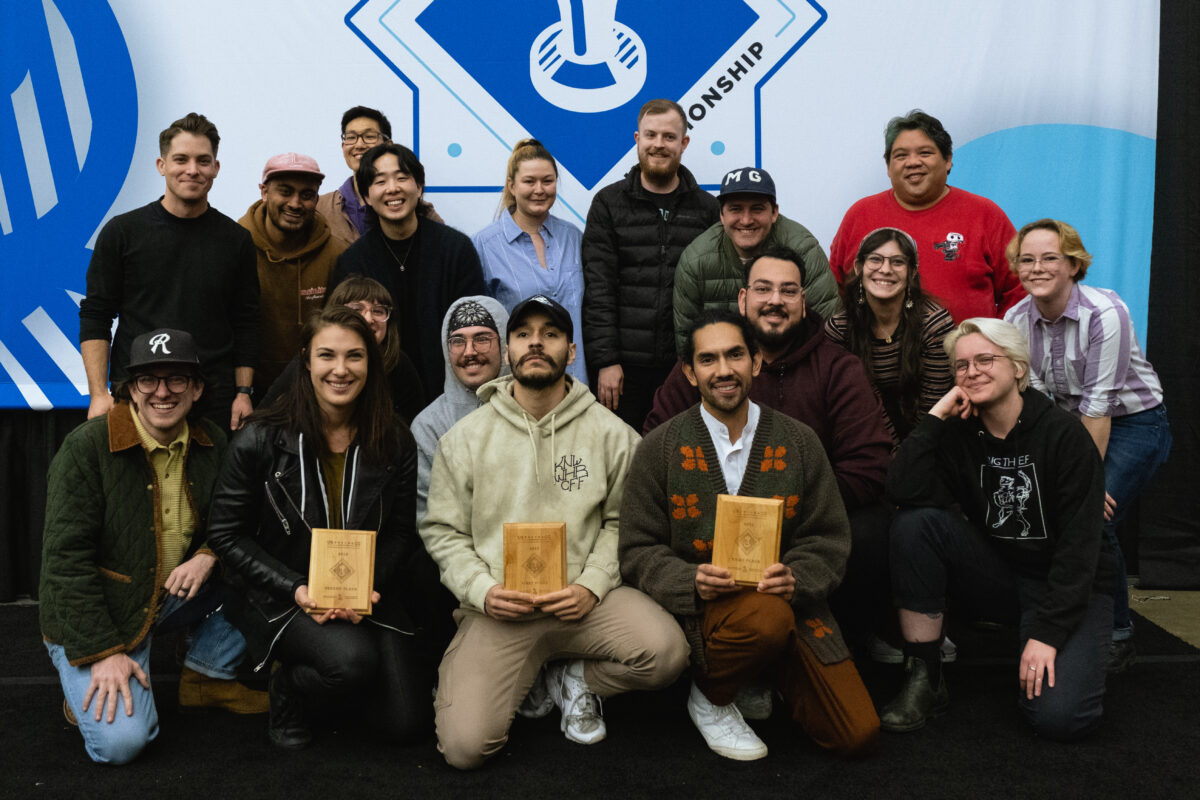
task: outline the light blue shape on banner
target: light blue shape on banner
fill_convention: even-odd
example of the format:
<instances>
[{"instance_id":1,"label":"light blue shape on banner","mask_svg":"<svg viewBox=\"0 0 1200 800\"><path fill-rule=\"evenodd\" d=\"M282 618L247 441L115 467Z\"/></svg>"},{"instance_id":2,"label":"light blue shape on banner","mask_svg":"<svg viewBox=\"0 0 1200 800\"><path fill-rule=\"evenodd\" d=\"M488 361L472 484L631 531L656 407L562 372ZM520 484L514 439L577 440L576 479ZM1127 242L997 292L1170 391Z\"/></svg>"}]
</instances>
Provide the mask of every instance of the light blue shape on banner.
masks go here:
<instances>
[{"instance_id":1,"label":"light blue shape on banner","mask_svg":"<svg viewBox=\"0 0 1200 800\"><path fill-rule=\"evenodd\" d=\"M1155 170L1155 140L1121 130L1079 125L1030 125L995 132L955 148L951 184L989 198L1002 207L1018 229L1027 223L1047 216L1074 225L1094 260L1084 280L1085 284L1115 290L1128 306L1144 353L1146 345Z\"/></svg>"},{"instance_id":2,"label":"light blue shape on banner","mask_svg":"<svg viewBox=\"0 0 1200 800\"><path fill-rule=\"evenodd\" d=\"M137 92L131 58L118 22L107 3L94 0L57 0L4 3L5 18L0 37L0 89L6 102L0 103L0 168L6 221L0 239L0 407L86 407L86 389L78 349L78 295L83 293L91 251L85 247L124 183L133 156L137 127Z\"/></svg>"}]
</instances>

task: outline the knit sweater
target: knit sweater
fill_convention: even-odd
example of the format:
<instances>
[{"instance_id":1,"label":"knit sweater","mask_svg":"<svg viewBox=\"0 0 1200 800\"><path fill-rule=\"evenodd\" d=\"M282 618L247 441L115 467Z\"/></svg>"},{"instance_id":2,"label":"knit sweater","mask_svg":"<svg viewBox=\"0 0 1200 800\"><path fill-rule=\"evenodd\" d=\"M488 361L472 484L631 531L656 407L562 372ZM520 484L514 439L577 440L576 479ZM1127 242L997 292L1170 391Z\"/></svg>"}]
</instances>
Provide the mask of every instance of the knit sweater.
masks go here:
<instances>
[{"instance_id":1,"label":"knit sweater","mask_svg":"<svg viewBox=\"0 0 1200 800\"><path fill-rule=\"evenodd\" d=\"M693 648L693 661L702 659L702 640L698 632L704 604L695 591L696 564L711 562L717 495L728 493L714 446L697 404L651 432L639 447L625 487L619 540L622 578L660 603L668 611L680 617ZM780 562L791 568L796 580L792 603L801 640L822 662L829 665L850 656L825 599L842 579L850 549L849 524L830 465L814 432L808 426L763 406L739 496L784 499Z\"/></svg>"}]
</instances>

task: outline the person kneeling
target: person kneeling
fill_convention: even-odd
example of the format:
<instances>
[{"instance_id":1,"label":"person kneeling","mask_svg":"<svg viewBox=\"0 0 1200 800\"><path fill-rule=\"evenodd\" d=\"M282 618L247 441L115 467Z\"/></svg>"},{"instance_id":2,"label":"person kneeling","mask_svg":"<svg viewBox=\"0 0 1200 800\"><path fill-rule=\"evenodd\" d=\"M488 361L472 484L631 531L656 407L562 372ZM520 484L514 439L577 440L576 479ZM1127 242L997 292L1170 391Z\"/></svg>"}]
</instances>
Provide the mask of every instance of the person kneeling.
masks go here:
<instances>
[{"instance_id":1,"label":"person kneeling","mask_svg":"<svg viewBox=\"0 0 1200 800\"><path fill-rule=\"evenodd\" d=\"M827 603L828 594L841 581L850 547L850 528L831 466L815 433L806 425L749 399L751 380L762 366L753 330L743 317L726 311L707 311L698 317L685 338L684 374L700 392L701 402L652 431L637 450L621 510L622 576L678 616L692 646L694 680L687 705L689 715L712 750L730 759L751 760L764 757L768 750L744 719L770 715L771 695L761 692L762 682L781 691L793 717L819 746L843 754L867 753L877 741L879 720ZM736 586L729 570L711 564L718 494L783 500L780 562L767 566L755 588Z\"/></svg>"},{"instance_id":2,"label":"person kneeling","mask_svg":"<svg viewBox=\"0 0 1200 800\"><path fill-rule=\"evenodd\" d=\"M958 588L954 603L969 618L1018 623L1022 647L1018 673L1020 709L1039 735L1058 740L1076 739L1092 730L1101 718L1112 611L1113 556L1103 543L1104 471L1097 451L1084 425L1030 386L1029 347L1020 331L1008 322L978 317L964 322L944 340L957 381L902 444L887 478L888 497L902 509L893 523L891 545L892 582L904 640L906 684L880 714L884 731L915 731L950 704L938 654L948 585Z\"/></svg>"},{"instance_id":3,"label":"person kneeling","mask_svg":"<svg viewBox=\"0 0 1200 800\"><path fill-rule=\"evenodd\" d=\"M298 750L311 743L313 713L362 706L370 722L392 742L410 742L428 734L431 682L422 666L414 627L400 599L403 572L420 545L415 532L416 445L407 428L396 418L385 380L382 358L369 325L355 310L334 305L309 318L301 333L302 375L273 405L256 413L234 441L218 482L209 534L210 541L245 600L229 612L261 660L256 670L275 659L280 663L270 676L270 740L279 747ZM318 609L308 587L313 528L376 531L371 617L346 608Z\"/></svg>"}]
</instances>

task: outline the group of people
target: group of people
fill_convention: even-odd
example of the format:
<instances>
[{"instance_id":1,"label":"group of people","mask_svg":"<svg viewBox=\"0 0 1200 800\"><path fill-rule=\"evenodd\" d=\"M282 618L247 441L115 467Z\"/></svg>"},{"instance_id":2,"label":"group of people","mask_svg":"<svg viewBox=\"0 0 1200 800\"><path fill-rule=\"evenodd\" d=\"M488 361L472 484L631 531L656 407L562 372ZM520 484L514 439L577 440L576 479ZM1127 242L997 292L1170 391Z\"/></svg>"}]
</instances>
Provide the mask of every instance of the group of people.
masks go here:
<instances>
[{"instance_id":1,"label":"group of people","mask_svg":"<svg viewBox=\"0 0 1200 800\"><path fill-rule=\"evenodd\" d=\"M1064 740L1086 735L1100 720L1106 673L1126 668L1134 656L1123 559L1114 527L1171 449L1161 388L1117 294L1080 285L1091 260L1074 227L1048 218L1016 229L993 202L948 185L952 140L937 118L916 110L887 124L884 157L891 188L853 204L826 253L805 226L780 215L773 178L762 168L731 169L713 198L681 164L689 129L677 103L654 99L640 110L635 137L639 164L595 195L583 230L552 214L559 166L540 141L523 139L511 153L496 221L470 238L444 223L423 196L425 169L379 111L357 105L341 118L341 140L350 179L322 196L324 175L312 157L286 152L266 162L258 199L236 224L206 201L219 168L217 128L198 113L177 120L160 135L163 198L109 221L98 236L80 312L80 342L90 390L89 421L70 434L51 465L40 596L42 633L64 691L63 709L95 762L127 763L159 732L147 670L153 635L182 627L190 632L178 698L182 706L269 714L268 736L279 748L305 748L330 715L361 714L390 742L419 742L432 730L449 765L474 769L505 746L513 719L560 712L563 735L583 745L606 738L601 698L692 679L685 710L711 751L736 760L762 759L768 748L747 721L769 717L777 701L819 747L850 756L871 752L880 731L914 731L947 709L945 614L1020 628L1019 706L1039 735ZM779 558L749 587L711 561L718 496L777 498L783 505ZM320 607L308 590L312 531L319 528L375 531L372 610ZM505 523L564 523L566 587L534 595L505 584ZM904 687L877 711L854 663L855 653L904 663ZM242 663L268 678L265 693L236 680Z\"/></svg>"}]
</instances>

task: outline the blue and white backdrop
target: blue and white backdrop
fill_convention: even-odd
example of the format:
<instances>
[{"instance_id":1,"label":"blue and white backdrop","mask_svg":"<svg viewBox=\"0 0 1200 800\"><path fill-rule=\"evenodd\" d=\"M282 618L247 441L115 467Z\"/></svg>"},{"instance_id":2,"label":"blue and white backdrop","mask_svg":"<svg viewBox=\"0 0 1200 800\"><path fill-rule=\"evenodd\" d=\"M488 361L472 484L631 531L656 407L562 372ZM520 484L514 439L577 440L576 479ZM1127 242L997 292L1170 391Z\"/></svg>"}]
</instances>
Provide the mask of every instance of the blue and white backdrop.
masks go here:
<instances>
[{"instance_id":1,"label":"blue and white backdrop","mask_svg":"<svg viewBox=\"0 0 1200 800\"><path fill-rule=\"evenodd\" d=\"M776 180L782 212L806 224L827 247L845 210L856 198L886 188L881 135L888 118L918 106L941 118L956 142L951 183L995 199L1016 224L1051 215L1075 223L1096 259L1087 281L1116 289L1129 302L1144 343L1152 231L1159 18L1158 0L652 0L255 0L215 0L186 4L132 0L3 0L0 65L0 238L0 407L85 407L86 385L77 345L77 311L95 233L108 218L160 196L163 182L155 169L158 131L188 111L202 111L219 126L221 171L209 199L234 219L258 196L257 181L267 157L290 149L317 157L332 189L348 175L338 141L340 114L354 104L378 107L390 116L396 140L413 145L427 169L427 195L448 223L470 234L494 218L506 155L515 141L530 134L544 141L561 163L558 213L582 226L592 194L633 165L636 109L653 96L678 99L693 125L683 162L709 187L728 169L753 164L768 169Z\"/></svg>"}]
</instances>

